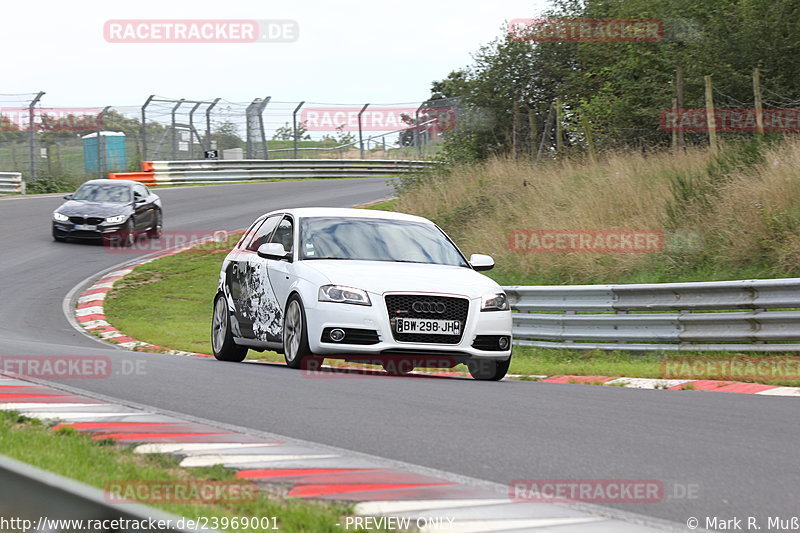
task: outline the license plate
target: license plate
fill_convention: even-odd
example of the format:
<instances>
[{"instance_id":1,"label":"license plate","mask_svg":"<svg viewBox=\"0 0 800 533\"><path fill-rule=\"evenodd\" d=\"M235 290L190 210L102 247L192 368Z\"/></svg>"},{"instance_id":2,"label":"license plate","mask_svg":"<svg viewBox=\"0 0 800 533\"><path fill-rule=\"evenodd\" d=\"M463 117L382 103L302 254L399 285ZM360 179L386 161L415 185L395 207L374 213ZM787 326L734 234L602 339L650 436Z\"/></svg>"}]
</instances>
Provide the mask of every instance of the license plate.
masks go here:
<instances>
[{"instance_id":1,"label":"license plate","mask_svg":"<svg viewBox=\"0 0 800 533\"><path fill-rule=\"evenodd\" d=\"M396 333L434 334L455 335L460 335L461 322L457 320L414 319L406 318L397 318L395 324Z\"/></svg>"},{"instance_id":2,"label":"license plate","mask_svg":"<svg viewBox=\"0 0 800 533\"><path fill-rule=\"evenodd\" d=\"M76 224L75 224L74 228L75 230L88 231L94 231L97 229L97 225Z\"/></svg>"}]
</instances>

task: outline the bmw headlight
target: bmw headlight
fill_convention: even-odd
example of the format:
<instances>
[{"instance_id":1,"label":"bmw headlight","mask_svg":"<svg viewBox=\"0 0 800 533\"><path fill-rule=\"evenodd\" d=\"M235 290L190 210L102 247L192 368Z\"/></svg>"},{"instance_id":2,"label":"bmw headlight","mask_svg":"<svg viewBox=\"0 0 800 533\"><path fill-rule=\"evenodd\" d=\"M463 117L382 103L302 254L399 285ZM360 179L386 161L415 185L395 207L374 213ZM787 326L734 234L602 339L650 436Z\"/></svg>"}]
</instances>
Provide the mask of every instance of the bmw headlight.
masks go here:
<instances>
[{"instance_id":1,"label":"bmw headlight","mask_svg":"<svg viewBox=\"0 0 800 533\"><path fill-rule=\"evenodd\" d=\"M484 295L482 299L482 304L481 311L505 311L510 309L507 297L505 293L502 292L496 293Z\"/></svg>"},{"instance_id":2,"label":"bmw headlight","mask_svg":"<svg viewBox=\"0 0 800 533\"><path fill-rule=\"evenodd\" d=\"M336 285L326 285L319 288L318 300L321 302L331 302L370 306L371 302L367 292L361 289Z\"/></svg>"},{"instance_id":3,"label":"bmw headlight","mask_svg":"<svg viewBox=\"0 0 800 533\"><path fill-rule=\"evenodd\" d=\"M53 215L54 220L61 222L65 222L69 220L69 217L58 212L54 212Z\"/></svg>"},{"instance_id":4,"label":"bmw headlight","mask_svg":"<svg viewBox=\"0 0 800 533\"><path fill-rule=\"evenodd\" d=\"M124 222L127 218L127 215L118 215L120 216L116 216L105 218L105 222L109 224L116 224Z\"/></svg>"}]
</instances>

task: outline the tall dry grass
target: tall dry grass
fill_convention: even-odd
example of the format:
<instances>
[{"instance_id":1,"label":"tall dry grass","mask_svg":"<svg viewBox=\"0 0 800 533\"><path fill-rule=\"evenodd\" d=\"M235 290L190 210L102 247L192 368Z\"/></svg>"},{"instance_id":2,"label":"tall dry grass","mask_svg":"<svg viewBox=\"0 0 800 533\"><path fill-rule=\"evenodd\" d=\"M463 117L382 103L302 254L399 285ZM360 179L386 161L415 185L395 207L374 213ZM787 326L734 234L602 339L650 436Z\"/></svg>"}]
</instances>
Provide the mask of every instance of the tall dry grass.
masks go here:
<instances>
[{"instance_id":1,"label":"tall dry grass","mask_svg":"<svg viewBox=\"0 0 800 533\"><path fill-rule=\"evenodd\" d=\"M691 150L677 155L669 152L646 154L636 152L608 154L598 165L577 159L538 164L499 157L478 165L460 167L402 190L396 209L425 216L439 223L468 254L478 252L493 254L498 264L495 277L504 283L588 283L666 281L800 275L800 142L790 141L775 145L730 145L714 156L705 150ZM520 253L509 249L509 234L518 229L549 229L578 230L593 229L654 230L663 232L665 247L658 253Z\"/></svg>"}]
</instances>

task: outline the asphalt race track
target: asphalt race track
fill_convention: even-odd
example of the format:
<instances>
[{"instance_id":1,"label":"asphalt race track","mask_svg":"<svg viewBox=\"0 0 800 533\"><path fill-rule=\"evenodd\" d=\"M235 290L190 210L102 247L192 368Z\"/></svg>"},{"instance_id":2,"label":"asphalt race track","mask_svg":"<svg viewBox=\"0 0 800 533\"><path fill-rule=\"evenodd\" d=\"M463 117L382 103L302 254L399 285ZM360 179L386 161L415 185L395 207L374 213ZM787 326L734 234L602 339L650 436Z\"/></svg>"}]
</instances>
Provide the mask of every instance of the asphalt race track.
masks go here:
<instances>
[{"instance_id":1,"label":"asphalt race track","mask_svg":"<svg viewBox=\"0 0 800 533\"><path fill-rule=\"evenodd\" d=\"M118 360L143 361L145 375L62 381L65 385L105 396L227 424L307 440L503 484L516 479L653 479L665 483L667 498L662 503L617 505L623 510L683 523L691 516L746 517L790 517L800 501L800 398L774 397L692 391L667 391L509 381L491 383L455 378L369 376L365 377L313 379L300 372L273 365L223 363L208 359L130 352L105 346L72 328L64 315L61 303L67 293L84 279L133 257L107 252L102 246L53 242L50 236L51 213L61 202L60 197L0 199L0 356L106 355ZM230 230L242 228L263 212L289 206L346 206L389 197L392 192L384 179L284 182L182 188L158 191L165 205L165 230ZM673 491L694 485L697 498L671 498Z\"/></svg>"}]
</instances>

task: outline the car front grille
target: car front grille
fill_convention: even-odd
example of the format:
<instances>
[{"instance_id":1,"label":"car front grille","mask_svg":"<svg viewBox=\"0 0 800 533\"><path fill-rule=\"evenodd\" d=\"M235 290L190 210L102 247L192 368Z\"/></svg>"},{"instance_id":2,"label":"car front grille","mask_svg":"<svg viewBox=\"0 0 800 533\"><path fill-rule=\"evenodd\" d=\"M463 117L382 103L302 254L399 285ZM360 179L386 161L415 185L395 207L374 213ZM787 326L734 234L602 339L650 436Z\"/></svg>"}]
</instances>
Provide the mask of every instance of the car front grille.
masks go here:
<instances>
[{"instance_id":1,"label":"car front grille","mask_svg":"<svg viewBox=\"0 0 800 533\"><path fill-rule=\"evenodd\" d=\"M458 344L462 338L469 310L469 300L465 298L413 294L385 295L385 301L392 329L392 335L397 342L446 344ZM406 333L395 333L395 319L399 317L404 318L433 319L440 320L457 320L461 322L460 335ZM428 309L429 312L414 311L415 303L420 303L415 307Z\"/></svg>"},{"instance_id":2,"label":"car front grille","mask_svg":"<svg viewBox=\"0 0 800 533\"><path fill-rule=\"evenodd\" d=\"M97 225L101 224L104 220L104 218L96 217L88 217L73 216L69 217L70 222L75 224L90 225Z\"/></svg>"}]
</instances>

